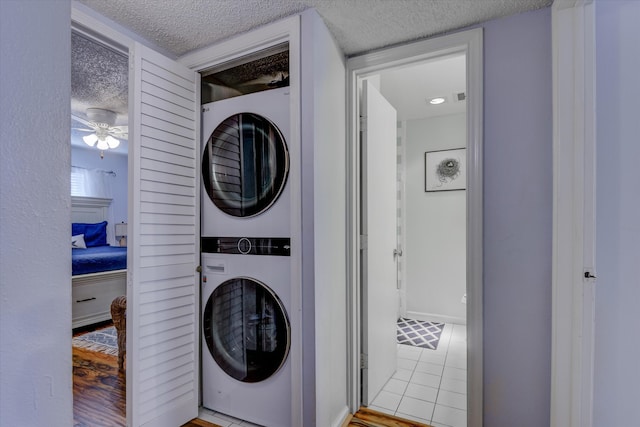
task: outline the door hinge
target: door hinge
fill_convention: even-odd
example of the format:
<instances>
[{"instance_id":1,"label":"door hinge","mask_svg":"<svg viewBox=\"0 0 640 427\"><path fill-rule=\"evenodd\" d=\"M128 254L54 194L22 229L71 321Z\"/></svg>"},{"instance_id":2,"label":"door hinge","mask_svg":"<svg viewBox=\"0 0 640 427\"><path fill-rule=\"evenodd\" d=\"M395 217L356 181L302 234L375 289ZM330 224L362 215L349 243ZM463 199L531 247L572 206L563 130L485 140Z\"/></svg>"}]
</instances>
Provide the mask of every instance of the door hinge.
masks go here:
<instances>
[{"instance_id":1,"label":"door hinge","mask_svg":"<svg viewBox=\"0 0 640 427\"><path fill-rule=\"evenodd\" d=\"M367 117L365 116L360 116L359 119L360 132L364 132L365 128L366 130L367 121Z\"/></svg>"},{"instance_id":2,"label":"door hinge","mask_svg":"<svg viewBox=\"0 0 640 427\"><path fill-rule=\"evenodd\" d=\"M368 241L368 236L366 235L360 235L360 243L359 241L360 246L360 250L365 250L367 249Z\"/></svg>"},{"instance_id":3,"label":"door hinge","mask_svg":"<svg viewBox=\"0 0 640 427\"><path fill-rule=\"evenodd\" d=\"M360 358L360 368L363 369L368 369L368 355L363 353L361 353Z\"/></svg>"}]
</instances>

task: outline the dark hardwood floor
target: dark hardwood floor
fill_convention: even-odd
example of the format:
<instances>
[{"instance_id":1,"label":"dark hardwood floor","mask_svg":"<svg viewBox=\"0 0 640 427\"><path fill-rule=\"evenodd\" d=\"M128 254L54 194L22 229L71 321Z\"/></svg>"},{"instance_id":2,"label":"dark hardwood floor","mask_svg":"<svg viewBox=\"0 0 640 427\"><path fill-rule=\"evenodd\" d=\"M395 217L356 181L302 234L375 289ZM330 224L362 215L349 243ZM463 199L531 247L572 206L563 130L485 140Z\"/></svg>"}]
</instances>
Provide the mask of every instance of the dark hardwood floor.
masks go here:
<instances>
[{"instance_id":1,"label":"dark hardwood floor","mask_svg":"<svg viewBox=\"0 0 640 427\"><path fill-rule=\"evenodd\" d=\"M72 353L73 357L74 427L118 427L126 425L126 419L125 374L118 372L117 357L74 347Z\"/></svg>"},{"instance_id":2,"label":"dark hardwood floor","mask_svg":"<svg viewBox=\"0 0 640 427\"><path fill-rule=\"evenodd\" d=\"M118 372L117 357L74 347L72 352L73 360L73 393L74 427L126 427L126 397L125 374ZM220 427L214 424L195 418L181 427Z\"/></svg>"}]
</instances>

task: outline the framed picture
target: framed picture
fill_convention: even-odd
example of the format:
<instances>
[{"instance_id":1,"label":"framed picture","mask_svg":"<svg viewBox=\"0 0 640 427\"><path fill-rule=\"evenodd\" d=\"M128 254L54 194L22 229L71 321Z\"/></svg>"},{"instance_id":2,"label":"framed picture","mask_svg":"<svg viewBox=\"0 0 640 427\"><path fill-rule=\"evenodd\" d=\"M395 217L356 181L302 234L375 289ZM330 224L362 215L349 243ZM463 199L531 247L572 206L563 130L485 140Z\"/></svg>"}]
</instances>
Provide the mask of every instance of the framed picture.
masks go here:
<instances>
[{"instance_id":1,"label":"framed picture","mask_svg":"<svg viewBox=\"0 0 640 427\"><path fill-rule=\"evenodd\" d=\"M441 191L464 190L466 187L466 148L457 149L425 152L425 192Z\"/></svg>"}]
</instances>

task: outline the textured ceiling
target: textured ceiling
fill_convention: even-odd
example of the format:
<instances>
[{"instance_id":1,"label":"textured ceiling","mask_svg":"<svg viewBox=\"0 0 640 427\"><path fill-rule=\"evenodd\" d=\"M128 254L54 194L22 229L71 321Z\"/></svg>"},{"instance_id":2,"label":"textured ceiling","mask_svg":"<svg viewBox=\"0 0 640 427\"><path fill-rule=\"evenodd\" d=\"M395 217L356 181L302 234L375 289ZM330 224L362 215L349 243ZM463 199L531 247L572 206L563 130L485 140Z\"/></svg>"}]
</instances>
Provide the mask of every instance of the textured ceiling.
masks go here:
<instances>
[{"instance_id":1,"label":"textured ceiling","mask_svg":"<svg viewBox=\"0 0 640 427\"><path fill-rule=\"evenodd\" d=\"M95 41L73 32L71 38L72 51L71 60L71 104L72 114L86 120L86 112L87 108L99 107L113 111L119 115L115 124L126 124L128 108L128 58L122 54Z\"/></svg>"},{"instance_id":2,"label":"textured ceiling","mask_svg":"<svg viewBox=\"0 0 640 427\"><path fill-rule=\"evenodd\" d=\"M88 6L178 56L278 19L312 7L316 8L346 55L352 55L395 44L438 34L495 18L541 8L551 4L553 0L178 0L78 0Z\"/></svg>"},{"instance_id":3,"label":"textured ceiling","mask_svg":"<svg viewBox=\"0 0 640 427\"><path fill-rule=\"evenodd\" d=\"M344 53L349 56L396 44L447 32L491 19L549 6L553 0L134 0L76 0L138 34L178 57L193 50L204 47L273 21L313 7L322 17ZM115 125L127 125L127 58L107 47L74 33L72 41L72 114L86 119L86 109L92 107L107 108L119 114ZM399 111L405 108L399 105L404 100L423 107L424 100L433 90L427 87L419 87L419 80L405 74L383 76L383 86L394 87L394 81L411 82L412 89L397 101ZM81 145L81 133L74 131L71 138ZM86 127L73 120L72 127ZM448 94L458 87L443 90ZM433 84L438 84L434 79L428 79ZM126 153L126 143L121 147ZM415 113L407 113L407 118Z\"/></svg>"}]
</instances>

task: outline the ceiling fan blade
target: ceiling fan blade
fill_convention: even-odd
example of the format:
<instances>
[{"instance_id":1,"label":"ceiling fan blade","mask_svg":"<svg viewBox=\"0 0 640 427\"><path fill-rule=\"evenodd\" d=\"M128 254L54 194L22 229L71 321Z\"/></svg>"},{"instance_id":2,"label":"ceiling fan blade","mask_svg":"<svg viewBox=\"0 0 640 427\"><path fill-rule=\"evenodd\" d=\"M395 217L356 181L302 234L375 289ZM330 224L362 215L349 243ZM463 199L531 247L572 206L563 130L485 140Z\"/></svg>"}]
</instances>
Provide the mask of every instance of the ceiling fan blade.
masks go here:
<instances>
[{"instance_id":1,"label":"ceiling fan blade","mask_svg":"<svg viewBox=\"0 0 640 427\"><path fill-rule=\"evenodd\" d=\"M83 132L95 132L95 129L91 129L79 128L73 127L70 129Z\"/></svg>"},{"instance_id":2,"label":"ceiling fan blade","mask_svg":"<svg viewBox=\"0 0 640 427\"><path fill-rule=\"evenodd\" d=\"M87 120L75 115L71 115L72 119L90 128L94 128L95 126L93 123Z\"/></svg>"},{"instance_id":3,"label":"ceiling fan blade","mask_svg":"<svg viewBox=\"0 0 640 427\"><path fill-rule=\"evenodd\" d=\"M126 139L128 138L128 126L114 126L109 129L109 134L117 138L121 138Z\"/></svg>"}]
</instances>

